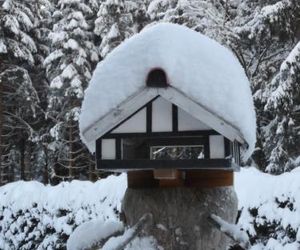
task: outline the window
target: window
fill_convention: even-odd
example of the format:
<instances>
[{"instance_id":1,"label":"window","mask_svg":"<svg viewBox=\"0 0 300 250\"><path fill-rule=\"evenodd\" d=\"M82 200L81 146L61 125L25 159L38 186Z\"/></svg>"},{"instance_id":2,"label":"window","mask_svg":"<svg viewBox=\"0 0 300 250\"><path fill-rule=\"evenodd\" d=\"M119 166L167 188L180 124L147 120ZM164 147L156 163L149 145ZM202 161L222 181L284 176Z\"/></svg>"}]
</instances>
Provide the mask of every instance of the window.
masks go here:
<instances>
[{"instance_id":1,"label":"window","mask_svg":"<svg viewBox=\"0 0 300 250\"><path fill-rule=\"evenodd\" d=\"M208 137L198 136L194 136L192 137L162 137L150 138L152 137L126 138L122 139L122 155L124 160L144 159L157 160L187 160L208 159L209 157Z\"/></svg>"},{"instance_id":2,"label":"window","mask_svg":"<svg viewBox=\"0 0 300 250\"><path fill-rule=\"evenodd\" d=\"M168 146L151 146L150 149L150 158L153 160L172 160L203 159L204 157L204 146L202 145L177 145L175 146L172 145Z\"/></svg>"}]
</instances>

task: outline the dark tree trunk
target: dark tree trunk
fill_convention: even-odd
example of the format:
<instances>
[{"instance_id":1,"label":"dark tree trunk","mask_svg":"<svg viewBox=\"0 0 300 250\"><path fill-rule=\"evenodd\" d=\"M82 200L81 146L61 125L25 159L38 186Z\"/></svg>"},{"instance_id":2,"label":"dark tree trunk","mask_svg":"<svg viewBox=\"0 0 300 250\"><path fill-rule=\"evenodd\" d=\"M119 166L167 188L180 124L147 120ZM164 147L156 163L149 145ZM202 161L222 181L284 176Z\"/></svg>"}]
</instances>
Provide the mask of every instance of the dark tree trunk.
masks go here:
<instances>
[{"instance_id":1,"label":"dark tree trunk","mask_svg":"<svg viewBox=\"0 0 300 250\"><path fill-rule=\"evenodd\" d=\"M2 97L3 85L0 77L0 187L2 184L2 173L3 175L2 170L2 145L3 143L2 138L3 122L4 118L3 120L3 101Z\"/></svg>"},{"instance_id":2,"label":"dark tree trunk","mask_svg":"<svg viewBox=\"0 0 300 250\"><path fill-rule=\"evenodd\" d=\"M26 180L25 173L25 143L26 143L24 138L22 138L19 143L20 157L20 179L22 180Z\"/></svg>"},{"instance_id":3,"label":"dark tree trunk","mask_svg":"<svg viewBox=\"0 0 300 250\"><path fill-rule=\"evenodd\" d=\"M48 166L48 154L47 147L45 146L43 146L43 148L45 155L45 163L43 171L43 182L44 184L48 184L49 182Z\"/></svg>"},{"instance_id":4,"label":"dark tree trunk","mask_svg":"<svg viewBox=\"0 0 300 250\"><path fill-rule=\"evenodd\" d=\"M89 166L89 180L92 181L94 180L94 173L93 169L93 165L90 161Z\"/></svg>"},{"instance_id":5,"label":"dark tree trunk","mask_svg":"<svg viewBox=\"0 0 300 250\"><path fill-rule=\"evenodd\" d=\"M32 180L32 176L31 161L31 150L32 148L30 143L28 143L28 140L25 140L24 161L25 180Z\"/></svg>"},{"instance_id":6,"label":"dark tree trunk","mask_svg":"<svg viewBox=\"0 0 300 250\"><path fill-rule=\"evenodd\" d=\"M69 123L69 160L68 158L69 164L69 179L73 179L74 177L74 161L73 157L74 147L73 128L73 123L71 120Z\"/></svg>"},{"instance_id":7,"label":"dark tree trunk","mask_svg":"<svg viewBox=\"0 0 300 250\"><path fill-rule=\"evenodd\" d=\"M94 161L92 161L89 157L88 161L89 159L89 180L93 182L97 181L98 180L98 176L96 171Z\"/></svg>"}]
</instances>

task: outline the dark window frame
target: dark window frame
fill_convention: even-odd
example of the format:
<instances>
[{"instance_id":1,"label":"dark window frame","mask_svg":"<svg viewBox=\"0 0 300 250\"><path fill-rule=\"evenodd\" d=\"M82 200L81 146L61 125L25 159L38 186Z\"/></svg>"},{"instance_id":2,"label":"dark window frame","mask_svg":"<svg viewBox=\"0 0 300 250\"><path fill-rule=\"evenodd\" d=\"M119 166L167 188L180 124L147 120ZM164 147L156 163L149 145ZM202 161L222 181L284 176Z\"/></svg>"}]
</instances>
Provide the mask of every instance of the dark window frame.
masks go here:
<instances>
[{"instance_id":1,"label":"dark window frame","mask_svg":"<svg viewBox=\"0 0 300 250\"><path fill-rule=\"evenodd\" d=\"M103 160L97 159L97 170L106 170L120 172L134 170L142 170L165 169L171 169L169 168L185 170L193 169L222 170L227 170L232 171L238 168L237 167L236 164L232 163L231 159L206 159L184 160L150 160L146 159L128 160Z\"/></svg>"},{"instance_id":2,"label":"dark window frame","mask_svg":"<svg viewBox=\"0 0 300 250\"><path fill-rule=\"evenodd\" d=\"M204 159L209 159L209 136L205 135L201 136L196 136L190 137L186 136L170 137L162 137L152 138L154 137L149 138L147 146L148 146L149 158L150 160L150 147L153 146L172 146L176 145L180 146L191 145L203 145L204 149Z\"/></svg>"}]
</instances>

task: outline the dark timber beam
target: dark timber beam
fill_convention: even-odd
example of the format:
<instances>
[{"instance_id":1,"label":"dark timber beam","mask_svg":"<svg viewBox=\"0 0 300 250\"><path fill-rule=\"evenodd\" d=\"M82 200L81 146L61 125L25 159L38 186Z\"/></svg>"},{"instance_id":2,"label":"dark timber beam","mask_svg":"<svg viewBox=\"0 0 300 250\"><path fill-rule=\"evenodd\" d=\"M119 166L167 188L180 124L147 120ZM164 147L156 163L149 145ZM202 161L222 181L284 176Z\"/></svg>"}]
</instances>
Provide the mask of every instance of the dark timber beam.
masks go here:
<instances>
[{"instance_id":1,"label":"dark timber beam","mask_svg":"<svg viewBox=\"0 0 300 250\"><path fill-rule=\"evenodd\" d=\"M183 170L194 169L211 169L236 170L232 164L230 159L207 159L185 160L149 160L145 159L131 160L105 160L97 159L97 168L101 170L112 170L121 172L127 170L142 170L165 169L179 169Z\"/></svg>"},{"instance_id":2,"label":"dark timber beam","mask_svg":"<svg viewBox=\"0 0 300 250\"><path fill-rule=\"evenodd\" d=\"M149 134L147 133L109 133L102 137L103 139L114 138L130 138L139 137L139 138L143 137L147 138L148 137L161 137L180 136L200 136L215 135L219 135L219 133L213 130L198 130L196 131L187 131L167 132L153 132Z\"/></svg>"}]
</instances>

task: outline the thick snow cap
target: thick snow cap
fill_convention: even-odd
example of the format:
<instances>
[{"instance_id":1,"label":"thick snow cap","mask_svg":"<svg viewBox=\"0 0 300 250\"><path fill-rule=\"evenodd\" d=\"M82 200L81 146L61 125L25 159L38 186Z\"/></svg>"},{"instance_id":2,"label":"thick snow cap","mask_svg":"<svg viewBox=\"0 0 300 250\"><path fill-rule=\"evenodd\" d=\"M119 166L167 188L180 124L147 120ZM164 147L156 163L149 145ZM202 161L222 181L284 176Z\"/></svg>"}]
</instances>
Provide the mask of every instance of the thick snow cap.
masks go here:
<instances>
[{"instance_id":1,"label":"thick snow cap","mask_svg":"<svg viewBox=\"0 0 300 250\"><path fill-rule=\"evenodd\" d=\"M166 72L169 84L204 106L239 130L247 143L248 147L245 157L250 156L253 151L256 139L256 117L249 82L242 67L232 52L215 41L199 33L180 25L161 23L145 29L124 42L116 48L102 61L98 64L85 94L80 117L80 126L81 134L88 130L94 123L132 95L145 87L147 75L154 68L161 68Z\"/></svg>"}]
</instances>

